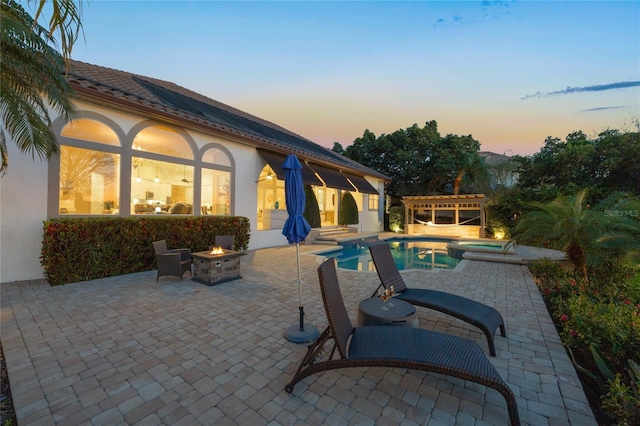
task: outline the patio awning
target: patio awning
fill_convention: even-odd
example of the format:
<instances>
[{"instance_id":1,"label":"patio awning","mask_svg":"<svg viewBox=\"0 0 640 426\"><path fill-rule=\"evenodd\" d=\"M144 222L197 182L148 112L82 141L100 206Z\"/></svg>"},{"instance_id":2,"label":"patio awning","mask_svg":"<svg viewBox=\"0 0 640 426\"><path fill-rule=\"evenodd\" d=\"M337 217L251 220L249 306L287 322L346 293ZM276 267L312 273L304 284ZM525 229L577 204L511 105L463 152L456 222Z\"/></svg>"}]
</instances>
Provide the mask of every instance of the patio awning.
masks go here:
<instances>
[{"instance_id":1,"label":"patio awning","mask_svg":"<svg viewBox=\"0 0 640 426\"><path fill-rule=\"evenodd\" d=\"M314 163L310 163L311 168L316 172L325 183L327 187L351 191L354 191L354 187L352 186L344 175L337 170L330 169L319 165Z\"/></svg>"},{"instance_id":2,"label":"patio awning","mask_svg":"<svg viewBox=\"0 0 640 426\"><path fill-rule=\"evenodd\" d=\"M258 150L261 156L274 171L278 179L284 180L285 173L282 166L286 158L285 155L268 151ZM310 167L303 162L301 162L302 166L302 177L303 183L311 185L321 186L323 185Z\"/></svg>"},{"instance_id":3,"label":"patio awning","mask_svg":"<svg viewBox=\"0 0 640 426\"><path fill-rule=\"evenodd\" d=\"M363 177L343 172L343 175L348 178L348 179L357 189L360 193L374 194L378 195L380 193Z\"/></svg>"}]
</instances>

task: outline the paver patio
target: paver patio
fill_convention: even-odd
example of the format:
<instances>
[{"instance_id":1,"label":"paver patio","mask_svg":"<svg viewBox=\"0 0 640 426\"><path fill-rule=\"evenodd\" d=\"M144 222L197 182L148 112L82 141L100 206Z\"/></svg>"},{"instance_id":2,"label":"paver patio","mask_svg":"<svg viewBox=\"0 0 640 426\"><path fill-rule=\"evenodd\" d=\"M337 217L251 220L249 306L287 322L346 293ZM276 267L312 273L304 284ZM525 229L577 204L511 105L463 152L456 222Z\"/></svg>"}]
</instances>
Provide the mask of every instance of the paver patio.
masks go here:
<instances>
[{"instance_id":1,"label":"paver patio","mask_svg":"<svg viewBox=\"0 0 640 426\"><path fill-rule=\"evenodd\" d=\"M249 251L241 260L242 279L210 287L185 279L165 277L156 282L155 270L51 288L44 280L1 284L1 336L19 425L113 425L117 424L218 425L372 425L376 424L477 425L505 425L508 421L505 402L497 391L457 379L410 370L373 368L336 370L304 379L290 395L284 389L308 346L289 342L282 336L285 329L299 321L295 250L294 246ZM466 260L454 271L402 271L408 286L447 290L498 308L506 321L507 339L496 334L497 356L490 359L517 396L521 422L526 425L597 425L579 381L526 266ZM306 253L319 247L301 245L305 322L322 330L326 325L316 270L321 258ZM357 303L370 295L379 283L376 273L338 270L344 300L355 323ZM418 308L420 326L473 339L488 353L485 336L475 327L434 311Z\"/></svg>"}]
</instances>

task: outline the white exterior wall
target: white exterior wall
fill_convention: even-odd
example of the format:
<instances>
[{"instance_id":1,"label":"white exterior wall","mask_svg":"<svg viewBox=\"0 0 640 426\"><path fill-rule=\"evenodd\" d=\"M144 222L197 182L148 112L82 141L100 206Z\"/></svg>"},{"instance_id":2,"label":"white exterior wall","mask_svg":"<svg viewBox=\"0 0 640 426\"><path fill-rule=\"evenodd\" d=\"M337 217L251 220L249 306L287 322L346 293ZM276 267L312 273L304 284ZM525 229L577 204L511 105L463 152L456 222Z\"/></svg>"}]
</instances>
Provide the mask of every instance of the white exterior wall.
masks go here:
<instances>
[{"instance_id":1,"label":"white exterior wall","mask_svg":"<svg viewBox=\"0 0 640 426\"><path fill-rule=\"evenodd\" d=\"M48 163L30 157L21 153L13 142L9 140L7 146L9 153L9 170L0 180L0 283L43 278L43 271L40 260L43 232L43 221L47 220L48 195ZM232 215L247 217L251 223L249 249L257 249L288 244L280 229L268 230L257 230L257 187L256 182L264 165L262 158L254 147L236 142L188 131L199 148L210 143L222 144L231 154L235 163L233 188ZM145 119L91 104L76 102L81 111L90 111L103 115L116 122L125 135L136 125ZM360 230L364 232L377 232L383 230L383 212L384 196L380 195L380 207L378 211L368 211L368 204L364 206L360 216ZM371 183L383 193L383 182Z\"/></svg>"},{"instance_id":2,"label":"white exterior wall","mask_svg":"<svg viewBox=\"0 0 640 426\"><path fill-rule=\"evenodd\" d=\"M9 167L7 173L0 178L0 283L43 278L43 269L40 263L40 259L43 235L43 222L46 218L47 208L47 163L42 161L37 156L34 161L30 155L21 154L14 142L8 139L7 144L9 159Z\"/></svg>"},{"instance_id":3,"label":"white exterior wall","mask_svg":"<svg viewBox=\"0 0 640 426\"><path fill-rule=\"evenodd\" d=\"M369 195L367 195L364 203L363 210L360 214L359 218L361 225L360 231L365 233L380 232L384 229L384 218L383 214L384 210L384 183L381 181L377 182L373 182L369 179L366 180L381 194L379 197L379 204L377 210L369 210L368 205Z\"/></svg>"}]
</instances>

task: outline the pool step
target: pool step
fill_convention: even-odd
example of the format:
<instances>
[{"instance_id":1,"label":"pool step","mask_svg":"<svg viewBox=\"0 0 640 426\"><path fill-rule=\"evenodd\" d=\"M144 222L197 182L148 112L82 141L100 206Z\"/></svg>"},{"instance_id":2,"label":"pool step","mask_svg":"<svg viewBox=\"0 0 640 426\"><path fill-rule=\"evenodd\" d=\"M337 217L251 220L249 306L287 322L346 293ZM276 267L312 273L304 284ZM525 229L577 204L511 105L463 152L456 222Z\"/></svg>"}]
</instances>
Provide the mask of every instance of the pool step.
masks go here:
<instances>
[{"instance_id":1,"label":"pool step","mask_svg":"<svg viewBox=\"0 0 640 426\"><path fill-rule=\"evenodd\" d=\"M356 233L354 228L330 228L326 230L317 230L317 234L314 229L311 233L315 233L311 242L311 244L336 245L344 242L358 240L362 240L370 238L377 238L380 233Z\"/></svg>"},{"instance_id":2,"label":"pool step","mask_svg":"<svg viewBox=\"0 0 640 426\"><path fill-rule=\"evenodd\" d=\"M331 227L329 228L313 228L305 240L305 244L316 244L333 245L337 244L333 236L346 234L349 232L349 228L337 227Z\"/></svg>"},{"instance_id":3,"label":"pool step","mask_svg":"<svg viewBox=\"0 0 640 426\"><path fill-rule=\"evenodd\" d=\"M462 258L468 260L485 261L490 262L507 263L514 264L525 265L529 263L526 259L521 258L521 257L508 254L494 254L474 252L465 252L462 254Z\"/></svg>"}]
</instances>

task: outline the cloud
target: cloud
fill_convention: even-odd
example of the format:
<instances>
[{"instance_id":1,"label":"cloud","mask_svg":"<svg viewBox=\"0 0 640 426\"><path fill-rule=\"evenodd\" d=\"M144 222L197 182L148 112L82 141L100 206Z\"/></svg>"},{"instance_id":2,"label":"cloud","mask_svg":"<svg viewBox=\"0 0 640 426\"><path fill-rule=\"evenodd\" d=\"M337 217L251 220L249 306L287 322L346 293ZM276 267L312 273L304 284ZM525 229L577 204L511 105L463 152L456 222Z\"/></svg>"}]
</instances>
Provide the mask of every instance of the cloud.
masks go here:
<instances>
[{"instance_id":1,"label":"cloud","mask_svg":"<svg viewBox=\"0 0 640 426\"><path fill-rule=\"evenodd\" d=\"M606 110L613 109L622 109L629 108L629 106L612 106L608 107L598 107L582 110L578 112L590 112Z\"/></svg>"},{"instance_id":2,"label":"cloud","mask_svg":"<svg viewBox=\"0 0 640 426\"><path fill-rule=\"evenodd\" d=\"M525 100L533 98L547 97L582 92L595 92L620 89L640 86L640 81L627 81L625 82L619 82L600 85L596 85L581 87L574 87L568 86L566 89L557 91L544 93L538 92L523 97L520 99Z\"/></svg>"}]
</instances>

